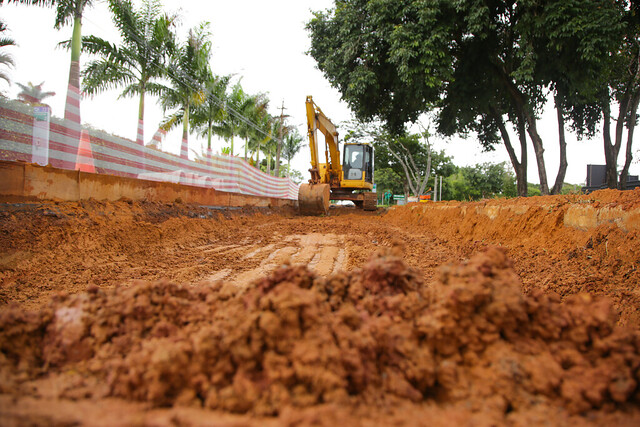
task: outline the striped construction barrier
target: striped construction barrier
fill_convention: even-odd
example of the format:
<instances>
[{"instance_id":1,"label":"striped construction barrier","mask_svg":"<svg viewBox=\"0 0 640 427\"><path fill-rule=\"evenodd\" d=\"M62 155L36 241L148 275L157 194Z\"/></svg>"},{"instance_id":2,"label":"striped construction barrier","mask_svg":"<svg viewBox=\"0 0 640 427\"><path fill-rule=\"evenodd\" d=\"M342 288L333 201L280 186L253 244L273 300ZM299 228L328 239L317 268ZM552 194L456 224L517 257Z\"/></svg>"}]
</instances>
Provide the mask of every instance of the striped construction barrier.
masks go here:
<instances>
[{"instance_id":1,"label":"striped construction barrier","mask_svg":"<svg viewBox=\"0 0 640 427\"><path fill-rule=\"evenodd\" d=\"M49 108L45 106L35 107L11 100L0 99L0 160L20 161L44 165L48 164L56 168L82 171L155 181L176 183L248 195L295 200L298 196L298 185L288 178L279 178L263 173L239 158L212 154L208 149L202 161L193 161L186 158L186 141L182 141L181 156L160 151L157 147L165 136L164 132L159 130L148 146L84 126L79 128L75 120L50 117Z\"/></svg>"}]
</instances>

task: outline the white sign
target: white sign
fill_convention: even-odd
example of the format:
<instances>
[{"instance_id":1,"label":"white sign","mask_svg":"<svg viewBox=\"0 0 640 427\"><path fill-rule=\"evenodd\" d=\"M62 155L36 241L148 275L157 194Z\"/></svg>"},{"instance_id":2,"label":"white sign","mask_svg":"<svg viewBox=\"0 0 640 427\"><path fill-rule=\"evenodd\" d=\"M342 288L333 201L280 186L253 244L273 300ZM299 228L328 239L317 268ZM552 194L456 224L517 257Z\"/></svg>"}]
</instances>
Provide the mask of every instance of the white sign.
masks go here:
<instances>
[{"instance_id":1,"label":"white sign","mask_svg":"<svg viewBox=\"0 0 640 427\"><path fill-rule=\"evenodd\" d=\"M44 166L49 163L49 140L50 118L51 112L49 106L44 106L42 107L34 107L33 112L34 117L33 130L32 155L32 162Z\"/></svg>"}]
</instances>

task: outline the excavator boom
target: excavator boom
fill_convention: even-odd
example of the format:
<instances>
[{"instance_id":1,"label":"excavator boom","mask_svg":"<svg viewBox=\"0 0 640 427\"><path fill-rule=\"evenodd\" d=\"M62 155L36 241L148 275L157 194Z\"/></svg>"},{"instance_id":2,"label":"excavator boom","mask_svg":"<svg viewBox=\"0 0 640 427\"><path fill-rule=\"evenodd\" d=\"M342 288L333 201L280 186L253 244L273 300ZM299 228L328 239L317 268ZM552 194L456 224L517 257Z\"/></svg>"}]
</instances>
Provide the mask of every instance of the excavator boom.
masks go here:
<instances>
[{"instance_id":1,"label":"excavator boom","mask_svg":"<svg viewBox=\"0 0 640 427\"><path fill-rule=\"evenodd\" d=\"M311 178L310 183L314 184L321 183L333 183L339 185L339 181L341 177L342 170L340 162L340 153L338 147L338 133L336 127L331 121L314 102L311 95L306 97L306 106L308 133L311 153ZM326 173L322 170L319 158L317 133L318 129L325 136L325 157Z\"/></svg>"}]
</instances>

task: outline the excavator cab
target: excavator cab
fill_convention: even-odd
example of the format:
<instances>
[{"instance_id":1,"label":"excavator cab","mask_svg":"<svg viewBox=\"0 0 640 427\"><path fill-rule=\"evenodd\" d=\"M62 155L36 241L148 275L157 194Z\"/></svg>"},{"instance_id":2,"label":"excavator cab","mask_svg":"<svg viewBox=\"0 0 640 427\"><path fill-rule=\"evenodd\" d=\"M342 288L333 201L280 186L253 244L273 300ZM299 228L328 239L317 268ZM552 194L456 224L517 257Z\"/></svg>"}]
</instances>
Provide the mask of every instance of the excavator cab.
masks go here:
<instances>
[{"instance_id":1,"label":"excavator cab","mask_svg":"<svg viewBox=\"0 0 640 427\"><path fill-rule=\"evenodd\" d=\"M364 182L373 183L373 150L372 146L368 144L350 143L344 143L344 154L342 166L343 172L342 183L341 187L349 187L364 188ZM350 181L361 181L360 185L354 182L350 184Z\"/></svg>"}]
</instances>

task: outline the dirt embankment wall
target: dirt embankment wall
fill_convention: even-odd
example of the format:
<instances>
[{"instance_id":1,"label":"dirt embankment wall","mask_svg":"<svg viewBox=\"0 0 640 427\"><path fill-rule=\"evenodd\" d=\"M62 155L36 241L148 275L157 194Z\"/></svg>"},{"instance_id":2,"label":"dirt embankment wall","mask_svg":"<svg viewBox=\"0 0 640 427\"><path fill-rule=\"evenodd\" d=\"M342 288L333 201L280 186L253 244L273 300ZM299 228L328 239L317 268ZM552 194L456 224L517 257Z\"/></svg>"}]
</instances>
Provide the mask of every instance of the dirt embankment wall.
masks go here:
<instances>
[{"instance_id":1,"label":"dirt embankment wall","mask_svg":"<svg viewBox=\"0 0 640 427\"><path fill-rule=\"evenodd\" d=\"M468 257L483 246L496 245L506 248L523 282L523 292L528 293L538 290L557 293L562 297L581 292L611 297L620 315L620 324L637 325L640 321L640 290L637 285L640 281L640 190L628 191L602 190L588 195L552 196L462 203L452 202L417 204L392 209L385 217L391 224L420 233L431 233L446 244L457 245L460 253Z\"/></svg>"},{"instance_id":2,"label":"dirt embankment wall","mask_svg":"<svg viewBox=\"0 0 640 427\"><path fill-rule=\"evenodd\" d=\"M417 204L392 208L389 216L390 220L422 228L429 228L431 232L443 237L453 237L471 240L488 241L511 245L540 247L560 240L564 249L568 243L580 243L592 237L594 230L598 229L609 234L621 232L622 235L635 236L640 232L640 190L623 192L615 190L603 190L587 195L554 196L473 202L452 202Z\"/></svg>"},{"instance_id":3,"label":"dirt embankment wall","mask_svg":"<svg viewBox=\"0 0 640 427\"><path fill-rule=\"evenodd\" d=\"M295 206L296 201L274 198L253 196L220 191L210 188L204 188L172 183L150 181L107 175L59 169L48 166L44 167L34 164L0 161L0 197L6 201L13 199L50 199L68 201L75 201L91 199L115 201L123 198L159 202L172 202L178 200L187 203L195 203L203 205L233 207L245 206L260 207L278 207Z\"/></svg>"}]
</instances>

